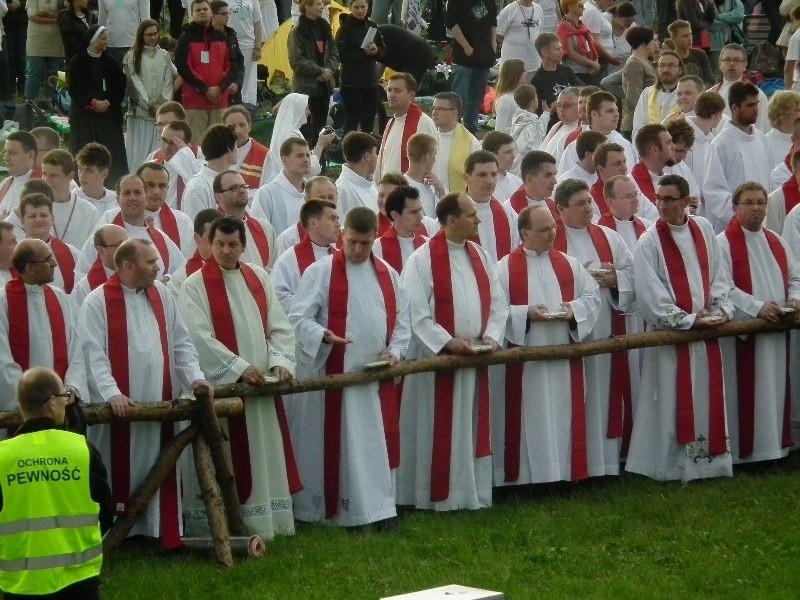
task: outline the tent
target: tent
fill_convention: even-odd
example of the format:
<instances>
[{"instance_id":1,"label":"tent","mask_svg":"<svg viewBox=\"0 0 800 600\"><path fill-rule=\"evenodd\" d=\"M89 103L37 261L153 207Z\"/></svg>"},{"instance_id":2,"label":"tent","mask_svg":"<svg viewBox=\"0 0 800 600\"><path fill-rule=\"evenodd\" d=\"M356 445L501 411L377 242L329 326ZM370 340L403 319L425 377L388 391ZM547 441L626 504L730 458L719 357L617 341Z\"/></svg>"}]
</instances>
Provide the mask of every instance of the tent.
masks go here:
<instances>
[{"instance_id":1,"label":"tent","mask_svg":"<svg viewBox=\"0 0 800 600\"><path fill-rule=\"evenodd\" d=\"M277 71L282 71L290 81L292 77L292 70L289 63L288 50L288 36L293 25L291 20L286 20L279 27L270 39L266 41L262 47L262 53L260 63L267 67L271 76ZM339 26L339 13L349 14L349 9L335 1L331 0L329 7L330 18L334 36Z\"/></svg>"}]
</instances>

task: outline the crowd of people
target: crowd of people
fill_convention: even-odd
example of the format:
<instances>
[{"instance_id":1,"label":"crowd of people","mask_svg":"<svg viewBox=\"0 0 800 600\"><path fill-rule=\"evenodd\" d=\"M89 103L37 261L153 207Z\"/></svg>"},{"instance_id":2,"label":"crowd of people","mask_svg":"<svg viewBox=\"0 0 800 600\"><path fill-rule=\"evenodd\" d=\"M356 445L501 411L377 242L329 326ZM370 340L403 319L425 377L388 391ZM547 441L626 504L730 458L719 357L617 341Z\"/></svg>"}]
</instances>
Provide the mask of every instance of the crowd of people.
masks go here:
<instances>
[{"instance_id":1,"label":"crowd of people","mask_svg":"<svg viewBox=\"0 0 800 600\"><path fill-rule=\"evenodd\" d=\"M51 368L59 377L37 374L53 398L109 405L119 420L87 430L108 472L114 515L127 514L131 496L179 425L126 420L138 402L168 401L198 388L240 382L256 385L389 367L403 360L493 352L503 347L564 345L651 330L711 330L735 318L800 322L800 94L789 89L767 96L745 77L748 54L737 42L721 45L717 60L704 32L727 11L711 2L679 2L664 46L633 4L569 0L556 3L519 0L497 12L491 1L450 0L445 18L454 38L452 89L434 96L429 116L415 101L418 83L410 72L394 72L384 82L390 119L380 137L374 136L378 64L389 45L380 32L367 44L369 3L353 0L351 14L333 35L322 0L300 0L298 24L288 38L295 90L281 101L269 146L252 139L247 97L247 73L231 56L257 57L263 30L257 3L248 9L256 35L246 39L224 25L234 8L221 0L194 0L175 52L180 102L175 101L172 63L157 47L159 24L146 18L127 39L106 26L90 25L68 71L73 102L69 151L50 127L10 133L5 143L6 178L0 189L0 410L14 410L15 392L33 367ZM264 538L293 533L295 520L394 529L399 505L441 511L490 507L494 488L618 475L622 469L658 480L690 480L733 475L733 464L784 459L792 446L800 379L791 366L799 337L772 333L576 358L424 373L332 390L247 398L243 416L223 419L245 525ZM181 535L208 535L208 523L191 460L170 475L132 533L161 538L166 548L179 547ZM341 142L344 163L337 181L324 175L326 150L336 135L323 128L338 70L349 130ZM477 116L498 42L502 42L494 131L477 131ZM127 135L122 138L122 98L128 101Z\"/></svg>"}]
</instances>

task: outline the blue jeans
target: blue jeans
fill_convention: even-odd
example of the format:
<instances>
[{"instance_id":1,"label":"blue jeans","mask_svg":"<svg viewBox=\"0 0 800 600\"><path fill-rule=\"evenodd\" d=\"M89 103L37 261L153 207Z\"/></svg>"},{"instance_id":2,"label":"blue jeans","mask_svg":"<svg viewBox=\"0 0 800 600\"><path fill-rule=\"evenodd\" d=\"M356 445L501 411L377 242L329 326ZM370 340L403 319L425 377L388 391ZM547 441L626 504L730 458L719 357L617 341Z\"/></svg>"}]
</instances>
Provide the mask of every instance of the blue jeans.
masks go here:
<instances>
[{"instance_id":1,"label":"blue jeans","mask_svg":"<svg viewBox=\"0 0 800 600\"><path fill-rule=\"evenodd\" d=\"M47 98L52 99L54 96L54 88L49 85L47 81L51 76L55 76L63 60L61 57L28 57L27 62L25 92L25 97L30 100L36 100L39 96L40 88L44 85Z\"/></svg>"},{"instance_id":2,"label":"blue jeans","mask_svg":"<svg viewBox=\"0 0 800 600\"><path fill-rule=\"evenodd\" d=\"M451 90L459 95L463 104L463 124L470 132L475 133L478 128L478 114L483 102L487 85L489 68L475 68L458 65L453 65L452 69Z\"/></svg>"},{"instance_id":3,"label":"blue jeans","mask_svg":"<svg viewBox=\"0 0 800 600\"><path fill-rule=\"evenodd\" d=\"M402 0L375 0L373 6L372 19L379 25L389 23L396 25L400 24L402 4ZM387 18L390 12L392 13L391 21Z\"/></svg>"}]
</instances>

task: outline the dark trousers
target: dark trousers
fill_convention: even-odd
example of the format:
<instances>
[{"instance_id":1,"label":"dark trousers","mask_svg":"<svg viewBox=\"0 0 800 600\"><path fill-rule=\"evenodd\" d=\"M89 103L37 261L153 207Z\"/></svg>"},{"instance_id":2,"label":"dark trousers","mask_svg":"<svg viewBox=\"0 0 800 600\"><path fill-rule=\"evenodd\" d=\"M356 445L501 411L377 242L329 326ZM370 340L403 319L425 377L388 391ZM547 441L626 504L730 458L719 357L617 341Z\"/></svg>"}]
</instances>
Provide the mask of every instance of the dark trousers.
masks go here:
<instances>
[{"instance_id":1,"label":"dark trousers","mask_svg":"<svg viewBox=\"0 0 800 600\"><path fill-rule=\"evenodd\" d=\"M180 0L167 0L167 6L169 13L170 21L169 32L170 36L176 39L182 34L182 26L186 11L183 6ZM150 0L150 11L151 19L155 20L161 23L161 13L163 8L164 0Z\"/></svg>"},{"instance_id":2,"label":"dark trousers","mask_svg":"<svg viewBox=\"0 0 800 600\"><path fill-rule=\"evenodd\" d=\"M26 55L27 23L12 23L4 25L5 29L6 41L3 45L7 56L8 68L8 81L11 94L22 93L25 87L26 73Z\"/></svg>"},{"instance_id":3,"label":"dark trousers","mask_svg":"<svg viewBox=\"0 0 800 600\"><path fill-rule=\"evenodd\" d=\"M3 37L2 46L2 50L0 50L0 100L9 100L10 96L9 92L10 88L9 83L9 75L7 55L7 42L4 35Z\"/></svg>"},{"instance_id":4,"label":"dark trousers","mask_svg":"<svg viewBox=\"0 0 800 600\"><path fill-rule=\"evenodd\" d=\"M364 88L360 89L348 88L342 88L340 90L343 100L345 115L345 121L344 134L354 131L360 130L366 133L373 133L374 129L374 123L377 111L377 88Z\"/></svg>"},{"instance_id":5,"label":"dark trousers","mask_svg":"<svg viewBox=\"0 0 800 600\"><path fill-rule=\"evenodd\" d=\"M781 2L778 0L761 0L762 12L766 15L770 25L770 32L768 38L768 42L771 44L775 44L783 28L784 22L784 18L780 15L779 8Z\"/></svg>"},{"instance_id":6,"label":"dark trousers","mask_svg":"<svg viewBox=\"0 0 800 600\"><path fill-rule=\"evenodd\" d=\"M665 40L669 35L667 28L671 23L677 20L677 10L675 2L670 0L661 0L657 2L658 37L661 41Z\"/></svg>"},{"instance_id":7,"label":"dark trousers","mask_svg":"<svg viewBox=\"0 0 800 600\"><path fill-rule=\"evenodd\" d=\"M100 600L100 583L99 578L95 577L79 582L78 582L63 589L58 592L51 594L34 596L5 593L5 600L19 600L35 598L53 600Z\"/></svg>"},{"instance_id":8,"label":"dark trousers","mask_svg":"<svg viewBox=\"0 0 800 600\"><path fill-rule=\"evenodd\" d=\"M330 101L330 96L309 96L308 108L311 114L308 119L307 123L301 127L301 132L308 142L309 146L312 150L316 144L320 131L326 126L329 105Z\"/></svg>"}]
</instances>

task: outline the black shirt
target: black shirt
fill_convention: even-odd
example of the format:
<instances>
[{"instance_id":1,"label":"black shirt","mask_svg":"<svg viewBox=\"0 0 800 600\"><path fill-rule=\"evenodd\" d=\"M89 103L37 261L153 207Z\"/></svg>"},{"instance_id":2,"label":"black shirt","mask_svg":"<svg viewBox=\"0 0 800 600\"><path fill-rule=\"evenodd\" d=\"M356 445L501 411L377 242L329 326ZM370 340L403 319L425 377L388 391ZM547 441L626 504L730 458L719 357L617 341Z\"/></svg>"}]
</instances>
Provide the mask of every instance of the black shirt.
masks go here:
<instances>
[{"instance_id":1,"label":"black shirt","mask_svg":"<svg viewBox=\"0 0 800 600\"><path fill-rule=\"evenodd\" d=\"M537 96L540 102L545 101L549 107L556 101L559 95L566 88L575 86L582 87L583 85L572 70L571 68L562 64L557 66L554 71L546 71L540 66L532 77L531 84L536 88ZM556 111L552 111L548 129L553 126L558 119Z\"/></svg>"}]
</instances>

